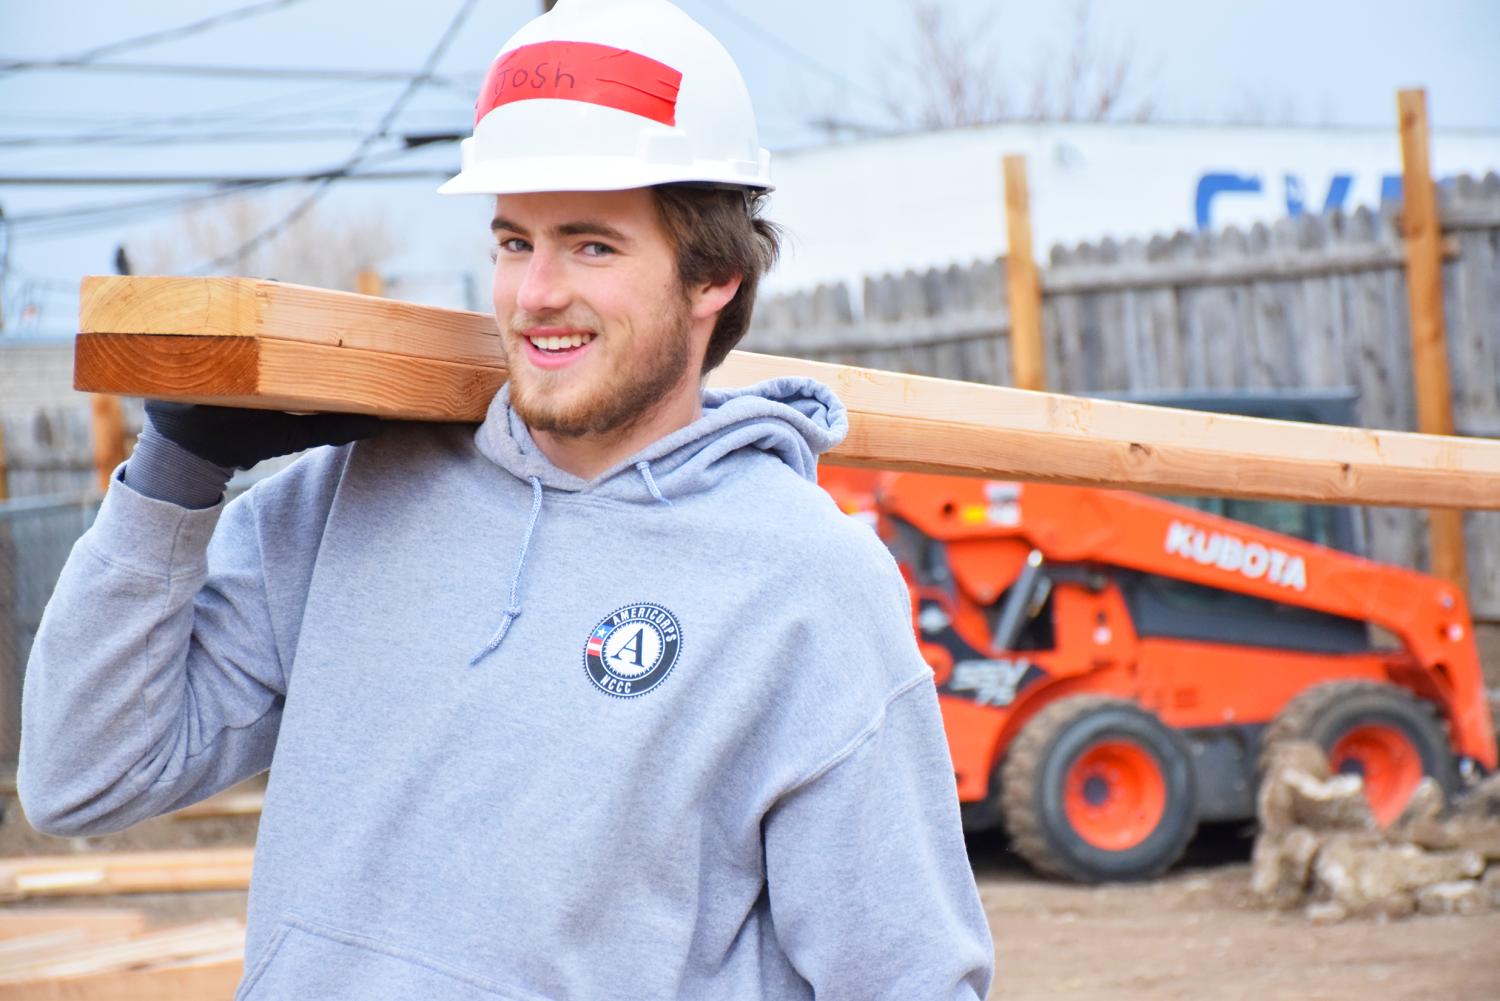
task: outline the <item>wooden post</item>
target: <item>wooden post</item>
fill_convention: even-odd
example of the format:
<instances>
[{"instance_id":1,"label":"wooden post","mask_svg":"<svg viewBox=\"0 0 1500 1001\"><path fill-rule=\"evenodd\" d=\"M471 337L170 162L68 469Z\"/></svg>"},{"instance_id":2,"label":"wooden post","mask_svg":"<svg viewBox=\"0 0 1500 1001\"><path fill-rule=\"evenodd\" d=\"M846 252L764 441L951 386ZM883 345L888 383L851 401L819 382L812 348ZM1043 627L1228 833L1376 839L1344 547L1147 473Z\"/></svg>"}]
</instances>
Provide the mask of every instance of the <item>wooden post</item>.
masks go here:
<instances>
[{"instance_id":1,"label":"wooden post","mask_svg":"<svg viewBox=\"0 0 1500 1001\"><path fill-rule=\"evenodd\" d=\"M1425 433L1451 435L1454 431L1448 352L1446 344L1442 279L1442 239L1429 160L1429 134L1425 89L1406 89L1397 94L1403 168L1402 228L1405 244L1418 430ZM1462 511L1454 509L1433 509L1428 512L1432 572L1468 591Z\"/></svg>"},{"instance_id":2,"label":"wooden post","mask_svg":"<svg viewBox=\"0 0 1500 1001\"><path fill-rule=\"evenodd\" d=\"M107 491L113 471L125 458L123 412L119 397L95 393L91 398L92 434L96 482L100 492Z\"/></svg>"},{"instance_id":3,"label":"wooden post","mask_svg":"<svg viewBox=\"0 0 1500 1001\"><path fill-rule=\"evenodd\" d=\"M8 462L6 454L4 425L0 422L0 503L9 500L8 483Z\"/></svg>"},{"instance_id":4,"label":"wooden post","mask_svg":"<svg viewBox=\"0 0 1500 1001\"><path fill-rule=\"evenodd\" d=\"M1008 246L1006 259L1009 302L1012 369L1012 384L1017 388L1040 391L1045 389L1045 367L1042 337L1040 280L1033 253L1025 157L1009 154L1003 159L1004 193Z\"/></svg>"},{"instance_id":5,"label":"wooden post","mask_svg":"<svg viewBox=\"0 0 1500 1001\"><path fill-rule=\"evenodd\" d=\"M385 296L385 284L383 278L378 272L371 269L362 269L357 273L356 282L356 290L361 294L375 296Z\"/></svg>"}]
</instances>

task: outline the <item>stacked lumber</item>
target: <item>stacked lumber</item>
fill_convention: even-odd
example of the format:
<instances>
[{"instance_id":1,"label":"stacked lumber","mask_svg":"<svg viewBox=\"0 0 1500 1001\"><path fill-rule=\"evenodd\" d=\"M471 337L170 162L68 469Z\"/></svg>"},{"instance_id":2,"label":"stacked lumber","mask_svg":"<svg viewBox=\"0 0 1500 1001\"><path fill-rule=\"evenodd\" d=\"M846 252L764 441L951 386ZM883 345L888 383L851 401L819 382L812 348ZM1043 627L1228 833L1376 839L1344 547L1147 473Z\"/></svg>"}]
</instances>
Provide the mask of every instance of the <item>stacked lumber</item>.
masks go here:
<instances>
[{"instance_id":1,"label":"stacked lumber","mask_svg":"<svg viewBox=\"0 0 1500 1001\"><path fill-rule=\"evenodd\" d=\"M1500 509L1500 442L1263 420L1010 389L735 351L710 377L710 386L740 386L777 376L806 375L830 385L850 409L850 434L826 459L837 464L1177 493L1407 506ZM83 391L268 409L364 413L409 420L478 422L507 375L492 316L246 278L86 277L75 354L75 387Z\"/></svg>"},{"instance_id":2,"label":"stacked lumber","mask_svg":"<svg viewBox=\"0 0 1500 1001\"><path fill-rule=\"evenodd\" d=\"M158 1001L169 998L190 1001L230 998L239 982L243 967L244 924L237 920L219 920L172 928L147 930L143 913L127 910L42 910L9 912L0 917L0 1001Z\"/></svg>"},{"instance_id":3,"label":"stacked lumber","mask_svg":"<svg viewBox=\"0 0 1500 1001\"><path fill-rule=\"evenodd\" d=\"M234 789L216 795L169 814L170 818L186 820L260 815L264 804L264 791L251 789Z\"/></svg>"},{"instance_id":4,"label":"stacked lumber","mask_svg":"<svg viewBox=\"0 0 1500 1001\"><path fill-rule=\"evenodd\" d=\"M0 899L19 899L33 897L248 889L254 848L237 848L147 852L70 854L0 859Z\"/></svg>"}]
</instances>

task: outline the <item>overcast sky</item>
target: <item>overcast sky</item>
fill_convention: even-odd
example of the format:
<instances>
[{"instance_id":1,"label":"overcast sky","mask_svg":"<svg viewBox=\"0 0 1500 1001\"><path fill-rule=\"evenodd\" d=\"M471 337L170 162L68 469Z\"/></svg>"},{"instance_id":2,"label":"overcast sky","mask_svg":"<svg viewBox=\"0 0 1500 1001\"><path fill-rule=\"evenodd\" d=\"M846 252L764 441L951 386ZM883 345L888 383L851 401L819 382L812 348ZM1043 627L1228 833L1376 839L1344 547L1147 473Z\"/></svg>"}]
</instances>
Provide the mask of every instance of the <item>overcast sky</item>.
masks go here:
<instances>
[{"instance_id":1,"label":"overcast sky","mask_svg":"<svg viewBox=\"0 0 1500 1001\"><path fill-rule=\"evenodd\" d=\"M1436 128L1500 129L1500 1L1472 0L1330 2L1172 0L1094 3L1094 36L1101 46L1129 53L1134 71L1131 99L1151 102L1160 121L1220 121L1258 117L1272 124L1393 127L1396 89L1425 85ZM337 166L403 90L400 82L222 79L50 69L0 71L0 175L273 173ZM716 34L738 60L755 99L764 144L775 150L820 142L808 118L831 113L860 123L889 124L876 97L906 79L892 72L893 55L909 50L911 16L907 1L681 0L681 6ZM186 38L107 56L101 62L415 71L462 4L457 0L378 4L340 0L298 0L278 9ZM70 292L81 274L111 271L115 245L169 231L179 207L165 205L117 216L38 219L10 227L5 312L8 332L15 333L22 297L41 307L25 332L69 332L76 303ZM54 59L245 6L251 0L160 0L141 5L89 0L53 3L0 0L0 61ZM473 203L429 194L438 178L335 186L326 200L336 212L379 212L412 248L392 266L441 282L471 265L484 248L483 224ZM476 81L507 36L540 8L539 0L482 0L436 70L448 80L418 93L394 127L397 133L462 130L468 122ZM1006 83L1021 94L1068 48L1072 3L949 0L944 11L959 26L991 17L990 35ZM65 208L185 194L182 188L107 187L57 188L0 183L0 206L12 220ZM387 161L382 167L445 170L456 164L456 148L441 146ZM475 216L474 237L437 250L415 236L436 226L465 226ZM153 138L147 146L58 143L103 130ZM224 132L281 130L279 141L249 143L223 138ZM289 141L283 133L292 129L325 133L319 141Z\"/></svg>"}]
</instances>

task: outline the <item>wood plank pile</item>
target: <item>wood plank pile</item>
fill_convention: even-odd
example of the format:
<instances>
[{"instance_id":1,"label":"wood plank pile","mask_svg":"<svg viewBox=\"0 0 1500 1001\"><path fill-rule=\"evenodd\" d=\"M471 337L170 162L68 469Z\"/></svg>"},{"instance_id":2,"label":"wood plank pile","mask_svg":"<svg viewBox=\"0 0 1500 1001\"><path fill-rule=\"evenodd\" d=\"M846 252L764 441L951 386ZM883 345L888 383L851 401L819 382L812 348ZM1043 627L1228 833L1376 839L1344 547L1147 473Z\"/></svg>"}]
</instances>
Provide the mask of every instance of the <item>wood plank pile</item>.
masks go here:
<instances>
[{"instance_id":1,"label":"wood plank pile","mask_svg":"<svg viewBox=\"0 0 1500 1001\"><path fill-rule=\"evenodd\" d=\"M248 889L253 859L253 848L239 848L144 852L67 854L0 859L0 899L12 900L36 897Z\"/></svg>"},{"instance_id":2,"label":"wood plank pile","mask_svg":"<svg viewBox=\"0 0 1500 1001\"><path fill-rule=\"evenodd\" d=\"M240 917L186 923L184 904L204 914L188 897L202 891L246 891L251 875L253 848L247 846L119 852L96 851L25 857L0 857L0 999L95 1001L225 1000L233 995L243 968L244 923ZM259 784L250 781L167 816L183 822L259 815L265 794ZM173 894L127 908L112 906L114 894ZM222 913L220 903L242 913L242 905L232 900L207 903L208 913Z\"/></svg>"},{"instance_id":3,"label":"wood plank pile","mask_svg":"<svg viewBox=\"0 0 1500 1001\"><path fill-rule=\"evenodd\" d=\"M143 912L131 910L43 909L0 911L0 1001L160 1001L167 998L194 1001L230 998L240 979L243 966L244 923L234 919L203 922L178 927L149 929Z\"/></svg>"}]
</instances>

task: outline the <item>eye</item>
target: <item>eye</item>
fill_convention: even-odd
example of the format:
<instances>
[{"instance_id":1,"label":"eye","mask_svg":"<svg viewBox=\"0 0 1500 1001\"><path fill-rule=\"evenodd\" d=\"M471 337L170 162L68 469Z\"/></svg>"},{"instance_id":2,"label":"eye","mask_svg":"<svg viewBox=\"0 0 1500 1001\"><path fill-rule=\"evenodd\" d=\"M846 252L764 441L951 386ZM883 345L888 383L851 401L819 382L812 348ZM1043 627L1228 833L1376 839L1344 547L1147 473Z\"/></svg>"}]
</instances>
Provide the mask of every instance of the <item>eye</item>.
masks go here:
<instances>
[{"instance_id":1,"label":"eye","mask_svg":"<svg viewBox=\"0 0 1500 1001\"><path fill-rule=\"evenodd\" d=\"M584 244L581 249L585 256L596 257L602 257L612 255L617 252L613 248L606 244L595 241Z\"/></svg>"},{"instance_id":2,"label":"eye","mask_svg":"<svg viewBox=\"0 0 1500 1001\"><path fill-rule=\"evenodd\" d=\"M526 241L518 237L511 237L499 241L497 245L496 252L501 251L508 253L523 253L528 251L532 248Z\"/></svg>"}]
</instances>

